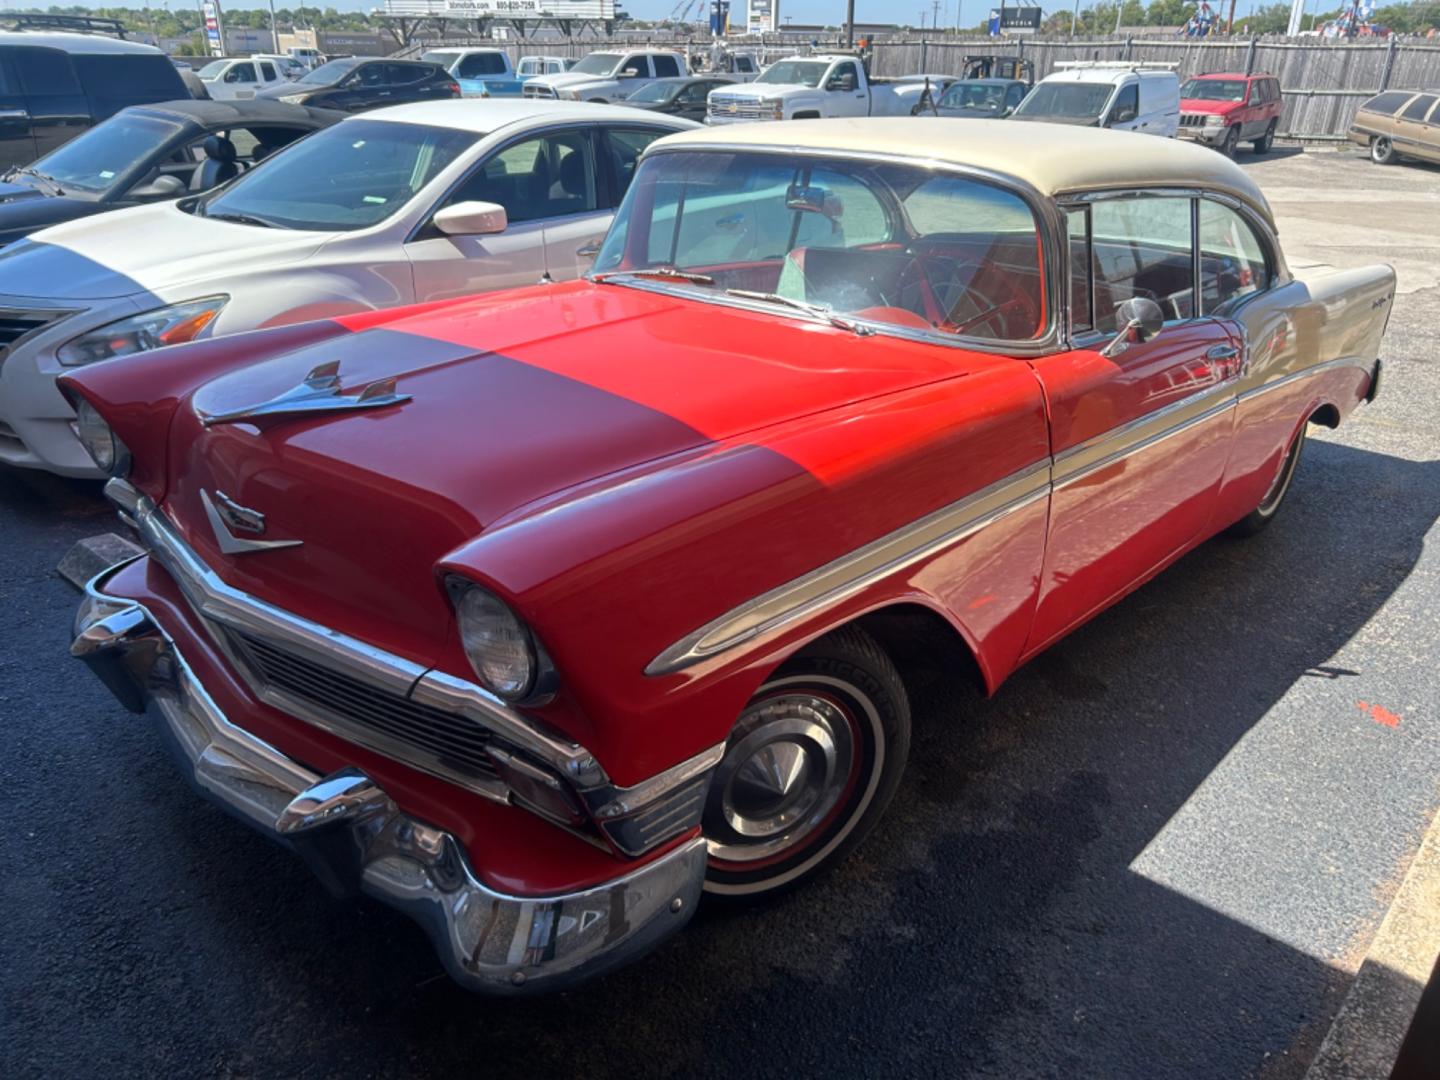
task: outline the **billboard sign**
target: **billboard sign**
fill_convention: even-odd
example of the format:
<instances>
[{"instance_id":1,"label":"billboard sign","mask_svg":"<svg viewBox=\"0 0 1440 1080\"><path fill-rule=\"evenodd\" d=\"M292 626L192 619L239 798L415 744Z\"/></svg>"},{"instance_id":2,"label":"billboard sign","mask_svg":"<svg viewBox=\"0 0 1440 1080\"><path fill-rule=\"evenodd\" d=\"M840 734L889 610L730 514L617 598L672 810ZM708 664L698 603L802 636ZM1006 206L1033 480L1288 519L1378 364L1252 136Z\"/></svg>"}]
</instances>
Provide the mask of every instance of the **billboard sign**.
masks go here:
<instances>
[{"instance_id":1,"label":"billboard sign","mask_svg":"<svg viewBox=\"0 0 1440 1080\"><path fill-rule=\"evenodd\" d=\"M746 25L748 33L771 33L779 29L779 0L748 0Z\"/></svg>"}]
</instances>

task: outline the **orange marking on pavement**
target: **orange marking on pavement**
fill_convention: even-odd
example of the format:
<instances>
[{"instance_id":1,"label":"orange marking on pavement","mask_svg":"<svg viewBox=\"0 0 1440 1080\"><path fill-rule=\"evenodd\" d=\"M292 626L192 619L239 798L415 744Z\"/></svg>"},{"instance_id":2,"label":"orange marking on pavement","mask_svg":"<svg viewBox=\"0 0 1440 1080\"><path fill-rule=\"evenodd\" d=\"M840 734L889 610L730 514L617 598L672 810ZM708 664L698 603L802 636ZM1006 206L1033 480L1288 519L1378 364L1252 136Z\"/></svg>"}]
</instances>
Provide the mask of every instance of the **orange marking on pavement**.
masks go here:
<instances>
[{"instance_id":1,"label":"orange marking on pavement","mask_svg":"<svg viewBox=\"0 0 1440 1080\"><path fill-rule=\"evenodd\" d=\"M1378 723L1390 728L1397 728L1401 721L1401 717L1378 704L1372 704L1362 701L1357 701L1357 705L1361 710L1369 715L1371 719Z\"/></svg>"}]
</instances>

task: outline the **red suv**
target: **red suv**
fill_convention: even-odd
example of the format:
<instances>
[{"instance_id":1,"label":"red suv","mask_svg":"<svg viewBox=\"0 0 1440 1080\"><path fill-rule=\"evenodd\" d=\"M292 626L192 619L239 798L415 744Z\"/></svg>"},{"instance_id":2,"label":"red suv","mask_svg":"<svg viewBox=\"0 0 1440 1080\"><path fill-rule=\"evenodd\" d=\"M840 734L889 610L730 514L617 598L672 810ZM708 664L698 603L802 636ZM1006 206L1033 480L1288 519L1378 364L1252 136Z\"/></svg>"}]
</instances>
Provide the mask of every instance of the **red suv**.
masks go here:
<instances>
[{"instance_id":1,"label":"red suv","mask_svg":"<svg viewBox=\"0 0 1440 1080\"><path fill-rule=\"evenodd\" d=\"M1278 78L1268 74L1251 75L1219 73L1190 78L1181 88L1181 110L1179 136L1213 146L1233 157L1240 141L1251 141L1256 153L1264 153L1270 148L1279 123L1282 101Z\"/></svg>"}]
</instances>

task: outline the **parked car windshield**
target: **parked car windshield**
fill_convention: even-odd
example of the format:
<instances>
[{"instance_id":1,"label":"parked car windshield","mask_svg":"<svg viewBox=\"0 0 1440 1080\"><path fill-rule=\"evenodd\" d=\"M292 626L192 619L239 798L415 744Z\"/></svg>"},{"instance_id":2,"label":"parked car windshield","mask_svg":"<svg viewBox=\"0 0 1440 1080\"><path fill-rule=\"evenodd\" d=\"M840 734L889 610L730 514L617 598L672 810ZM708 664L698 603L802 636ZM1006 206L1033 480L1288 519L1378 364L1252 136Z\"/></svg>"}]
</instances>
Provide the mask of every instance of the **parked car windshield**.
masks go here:
<instances>
[{"instance_id":1,"label":"parked car windshield","mask_svg":"<svg viewBox=\"0 0 1440 1080\"><path fill-rule=\"evenodd\" d=\"M801 85L812 88L818 86L822 77L829 66L828 62L796 60L797 61L779 61L768 68L754 81L761 83L788 85Z\"/></svg>"},{"instance_id":2,"label":"parked car windshield","mask_svg":"<svg viewBox=\"0 0 1440 1080\"><path fill-rule=\"evenodd\" d=\"M1006 87L1002 85L973 82L961 82L952 85L938 102L940 106L950 108L961 108L994 112L999 112L1004 106Z\"/></svg>"},{"instance_id":3,"label":"parked car windshield","mask_svg":"<svg viewBox=\"0 0 1440 1080\"><path fill-rule=\"evenodd\" d=\"M355 57L330 61L316 68L297 81L301 84L314 85L329 85L337 82L362 62L362 58Z\"/></svg>"},{"instance_id":4,"label":"parked car windshield","mask_svg":"<svg viewBox=\"0 0 1440 1080\"><path fill-rule=\"evenodd\" d=\"M574 73L591 74L610 74L615 68L622 58L621 54L605 53L592 53L583 58L569 70Z\"/></svg>"},{"instance_id":5,"label":"parked car windshield","mask_svg":"<svg viewBox=\"0 0 1440 1080\"><path fill-rule=\"evenodd\" d=\"M138 112L122 112L71 140L36 162L31 168L53 179L68 193L77 192L99 195L108 191L132 169L149 158L180 132L181 124Z\"/></svg>"},{"instance_id":6,"label":"parked car windshield","mask_svg":"<svg viewBox=\"0 0 1440 1080\"><path fill-rule=\"evenodd\" d=\"M1044 117L1048 116L1076 119L1088 119L1098 117L1112 93L1112 86L1107 83L1078 83L1054 82L1038 84L1017 108L1014 115L1019 116Z\"/></svg>"},{"instance_id":7,"label":"parked car windshield","mask_svg":"<svg viewBox=\"0 0 1440 1080\"><path fill-rule=\"evenodd\" d=\"M1043 329L1043 281L1037 223L1031 208L1017 193L974 179L917 165L867 162L839 157L795 160L774 153L667 151L643 160L595 264L598 280L680 289L697 298L742 299L790 311L807 305L892 330L1013 341L1036 337ZM629 277L626 272L659 268L670 274ZM674 272L701 275L694 281L681 280Z\"/></svg>"},{"instance_id":8,"label":"parked car windshield","mask_svg":"<svg viewBox=\"0 0 1440 1080\"><path fill-rule=\"evenodd\" d=\"M224 60L215 60L203 66L197 73L198 77L205 80L215 80L229 66L230 61L226 59Z\"/></svg>"},{"instance_id":9,"label":"parked car windshield","mask_svg":"<svg viewBox=\"0 0 1440 1080\"><path fill-rule=\"evenodd\" d=\"M203 216L234 219L243 223L303 230L346 231L372 226L392 216L481 136L474 132L356 118L312 135L242 176L220 193L199 203L195 212Z\"/></svg>"},{"instance_id":10,"label":"parked car windshield","mask_svg":"<svg viewBox=\"0 0 1440 1080\"><path fill-rule=\"evenodd\" d=\"M625 99L630 102L641 103L666 103L682 88L682 84L658 82L654 82L641 87Z\"/></svg>"},{"instance_id":11,"label":"parked car windshield","mask_svg":"<svg viewBox=\"0 0 1440 1080\"><path fill-rule=\"evenodd\" d=\"M1189 79L1182 88L1181 95L1183 99L1238 102L1244 100L1246 92L1246 84L1245 80Z\"/></svg>"}]
</instances>

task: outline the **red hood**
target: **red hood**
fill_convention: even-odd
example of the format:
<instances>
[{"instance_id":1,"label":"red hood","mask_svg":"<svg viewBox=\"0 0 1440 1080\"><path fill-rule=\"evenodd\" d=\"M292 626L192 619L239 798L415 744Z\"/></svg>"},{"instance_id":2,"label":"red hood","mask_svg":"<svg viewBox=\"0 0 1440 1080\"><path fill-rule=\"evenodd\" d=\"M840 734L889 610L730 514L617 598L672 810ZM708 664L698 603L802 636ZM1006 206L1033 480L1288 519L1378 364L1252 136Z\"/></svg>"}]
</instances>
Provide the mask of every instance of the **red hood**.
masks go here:
<instances>
[{"instance_id":1,"label":"red hood","mask_svg":"<svg viewBox=\"0 0 1440 1080\"><path fill-rule=\"evenodd\" d=\"M189 539L229 583L303 614L424 662L449 632L451 613L433 578L436 561L495 522L554 492L806 414L961 373L980 359L967 353L884 338L860 338L840 329L611 285L580 283L490 295L278 355L205 383L178 410L171 434L169 511ZM197 416L256 405L297 386L313 367L337 359L345 392L390 376L410 401L368 412L203 427ZM229 556L221 554L199 498L202 487L266 515L266 539L299 539L302 546Z\"/></svg>"},{"instance_id":2,"label":"red hood","mask_svg":"<svg viewBox=\"0 0 1440 1080\"><path fill-rule=\"evenodd\" d=\"M1244 102L1221 101L1205 99L1181 99L1180 108L1182 112L1201 114L1215 114L1224 115L1244 107Z\"/></svg>"}]
</instances>

